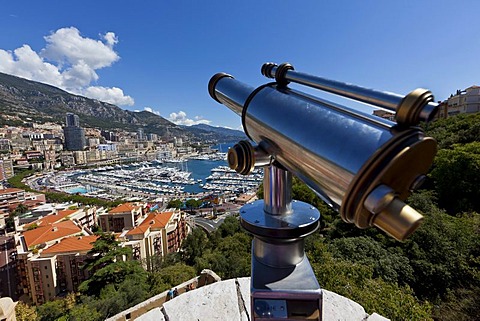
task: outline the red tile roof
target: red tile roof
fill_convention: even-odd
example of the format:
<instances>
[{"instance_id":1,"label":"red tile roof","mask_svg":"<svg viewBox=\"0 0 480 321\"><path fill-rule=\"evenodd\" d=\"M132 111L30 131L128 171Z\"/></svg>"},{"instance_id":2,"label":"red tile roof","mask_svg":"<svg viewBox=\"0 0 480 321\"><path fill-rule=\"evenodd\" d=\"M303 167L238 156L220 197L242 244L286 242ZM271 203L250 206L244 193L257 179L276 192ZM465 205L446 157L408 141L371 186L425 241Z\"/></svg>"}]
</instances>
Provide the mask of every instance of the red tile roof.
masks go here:
<instances>
[{"instance_id":1,"label":"red tile roof","mask_svg":"<svg viewBox=\"0 0 480 321\"><path fill-rule=\"evenodd\" d=\"M127 232L127 235L134 235L143 234L150 228L159 229L163 228L167 225L174 213L175 212L164 212L162 213L153 213L149 214L145 220L137 227Z\"/></svg>"},{"instance_id":2,"label":"red tile roof","mask_svg":"<svg viewBox=\"0 0 480 321\"><path fill-rule=\"evenodd\" d=\"M93 248L93 244L92 243L96 241L98 237L97 235L90 235L88 236L68 237L63 239L58 243L42 251L42 254L52 254L78 252L87 252Z\"/></svg>"},{"instance_id":3,"label":"red tile roof","mask_svg":"<svg viewBox=\"0 0 480 321\"><path fill-rule=\"evenodd\" d=\"M76 210L62 210L57 213L48 215L40 219L39 219L31 224L35 223L39 226L43 226L60 222L61 221L71 215L79 211L78 209Z\"/></svg>"},{"instance_id":4,"label":"red tile roof","mask_svg":"<svg viewBox=\"0 0 480 321\"><path fill-rule=\"evenodd\" d=\"M159 222L161 225L161 227L165 227L167 225L171 218L174 214L174 212L161 212L163 213L157 214L156 218Z\"/></svg>"},{"instance_id":5,"label":"red tile roof","mask_svg":"<svg viewBox=\"0 0 480 321\"><path fill-rule=\"evenodd\" d=\"M43 226L40 226L35 229L23 232L23 234L27 247L29 248L36 245L55 240L68 236L74 235L81 232L81 229L75 225L72 221L69 220Z\"/></svg>"},{"instance_id":6,"label":"red tile roof","mask_svg":"<svg viewBox=\"0 0 480 321\"><path fill-rule=\"evenodd\" d=\"M4 189L0 189L0 194L7 194L14 193L25 192L24 190L15 188L8 188Z\"/></svg>"},{"instance_id":7,"label":"red tile roof","mask_svg":"<svg viewBox=\"0 0 480 321\"><path fill-rule=\"evenodd\" d=\"M139 208L139 206L135 206L131 203L124 203L117 206L117 207L109 211L108 213L113 214L117 214L130 212L134 210Z\"/></svg>"}]
</instances>

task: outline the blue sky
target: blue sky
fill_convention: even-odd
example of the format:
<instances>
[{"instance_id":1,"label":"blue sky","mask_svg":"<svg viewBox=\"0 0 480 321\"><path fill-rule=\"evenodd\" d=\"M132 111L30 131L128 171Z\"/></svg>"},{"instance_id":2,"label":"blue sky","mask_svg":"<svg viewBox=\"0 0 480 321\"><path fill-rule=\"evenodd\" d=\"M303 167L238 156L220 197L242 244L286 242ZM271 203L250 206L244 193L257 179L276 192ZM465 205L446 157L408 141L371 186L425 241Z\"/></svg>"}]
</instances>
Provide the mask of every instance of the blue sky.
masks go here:
<instances>
[{"instance_id":1,"label":"blue sky","mask_svg":"<svg viewBox=\"0 0 480 321\"><path fill-rule=\"evenodd\" d=\"M150 110L177 123L190 124L202 122L215 126L241 127L239 117L209 97L207 87L210 77L221 71L234 75L238 80L257 86L268 81L259 73L263 62L290 62L300 71L371 88L405 94L418 87L430 89L438 100L443 100L458 89L464 89L474 84L479 85L480 31L480 1L249 1L106 1L48 1L0 0L0 71L50 83L73 92L116 103L122 108L132 110Z\"/></svg>"}]
</instances>

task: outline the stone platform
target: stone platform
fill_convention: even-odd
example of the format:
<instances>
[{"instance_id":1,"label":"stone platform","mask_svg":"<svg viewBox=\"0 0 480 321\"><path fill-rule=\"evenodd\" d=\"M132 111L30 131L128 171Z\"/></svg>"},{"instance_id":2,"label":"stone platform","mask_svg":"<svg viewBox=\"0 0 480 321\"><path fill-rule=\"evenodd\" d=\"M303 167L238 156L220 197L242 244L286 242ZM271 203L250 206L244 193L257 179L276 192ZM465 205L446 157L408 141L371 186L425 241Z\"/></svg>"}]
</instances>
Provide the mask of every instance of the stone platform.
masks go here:
<instances>
[{"instance_id":1,"label":"stone platform","mask_svg":"<svg viewBox=\"0 0 480 321\"><path fill-rule=\"evenodd\" d=\"M187 321L192 320L205 321L224 320L235 321L248 321L252 320L250 314L250 278L247 277L216 282L199 288L193 291L183 293L171 300L164 302L162 307L157 307L136 318L137 321ZM387 321L389 320L375 313L368 315L362 306L351 300L332 292L326 290L322 290L323 294L322 308L322 321ZM126 318L123 320L134 320Z\"/></svg>"}]
</instances>

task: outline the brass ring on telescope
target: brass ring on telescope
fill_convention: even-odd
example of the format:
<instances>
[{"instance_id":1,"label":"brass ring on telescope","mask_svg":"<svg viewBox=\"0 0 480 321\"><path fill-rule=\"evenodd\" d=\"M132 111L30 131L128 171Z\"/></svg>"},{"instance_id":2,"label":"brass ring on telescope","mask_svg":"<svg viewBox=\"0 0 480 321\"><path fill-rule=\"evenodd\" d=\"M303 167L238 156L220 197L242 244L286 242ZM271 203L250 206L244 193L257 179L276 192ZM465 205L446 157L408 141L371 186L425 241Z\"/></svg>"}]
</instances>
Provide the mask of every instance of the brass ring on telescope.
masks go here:
<instances>
[{"instance_id":1,"label":"brass ring on telescope","mask_svg":"<svg viewBox=\"0 0 480 321\"><path fill-rule=\"evenodd\" d=\"M418 125L421 120L420 118L420 114L423 109L426 105L434 100L433 94L429 90L418 88L411 92L403 98L396 110L395 119L399 125L412 126Z\"/></svg>"},{"instance_id":2,"label":"brass ring on telescope","mask_svg":"<svg viewBox=\"0 0 480 321\"><path fill-rule=\"evenodd\" d=\"M351 183L342 202L340 213L343 220L347 222L353 223L360 228L366 228L372 226L375 216L379 213L372 213L367 210L364 205L366 199L373 190L378 186L383 184L389 187L396 192L396 197L400 200L405 200L409 195L412 184L420 176L427 172L432 162L436 152L436 141L432 138L423 136L422 132L418 129L414 128L405 132L401 132L392 138L388 144L374 154L362 167ZM413 226L408 230L403 231L391 236L403 241L417 226Z\"/></svg>"},{"instance_id":3,"label":"brass ring on telescope","mask_svg":"<svg viewBox=\"0 0 480 321\"><path fill-rule=\"evenodd\" d=\"M254 149L252 145L247 141L242 140L231 148L229 150L227 154L227 159L230 168L234 170L238 173L243 175L247 175L251 173L255 166L255 160Z\"/></svg>"}]
</instances>

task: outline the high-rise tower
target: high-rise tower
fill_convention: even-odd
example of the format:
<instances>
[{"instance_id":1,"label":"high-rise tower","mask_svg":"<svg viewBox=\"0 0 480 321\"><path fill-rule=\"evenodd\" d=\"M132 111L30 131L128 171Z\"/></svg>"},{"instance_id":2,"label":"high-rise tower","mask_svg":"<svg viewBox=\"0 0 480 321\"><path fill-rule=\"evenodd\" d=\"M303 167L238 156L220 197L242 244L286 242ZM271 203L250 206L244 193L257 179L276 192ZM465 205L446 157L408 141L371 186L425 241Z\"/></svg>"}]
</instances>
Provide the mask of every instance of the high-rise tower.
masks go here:
<instances>
[{"instance_id":1,"label":"high-rise tower","mask_svg":"<svg viewBox=\"0 0 480 321\"><path fill-rule=\"evenodd\" d=\"M67 113L66 118L66 126L63 128L65 140L65 149L71 151L78 151L83 150L86 145L85 134L84 129L79 126L79 117L76 115L71 113Z\"/></svg>"}]
</instances>

